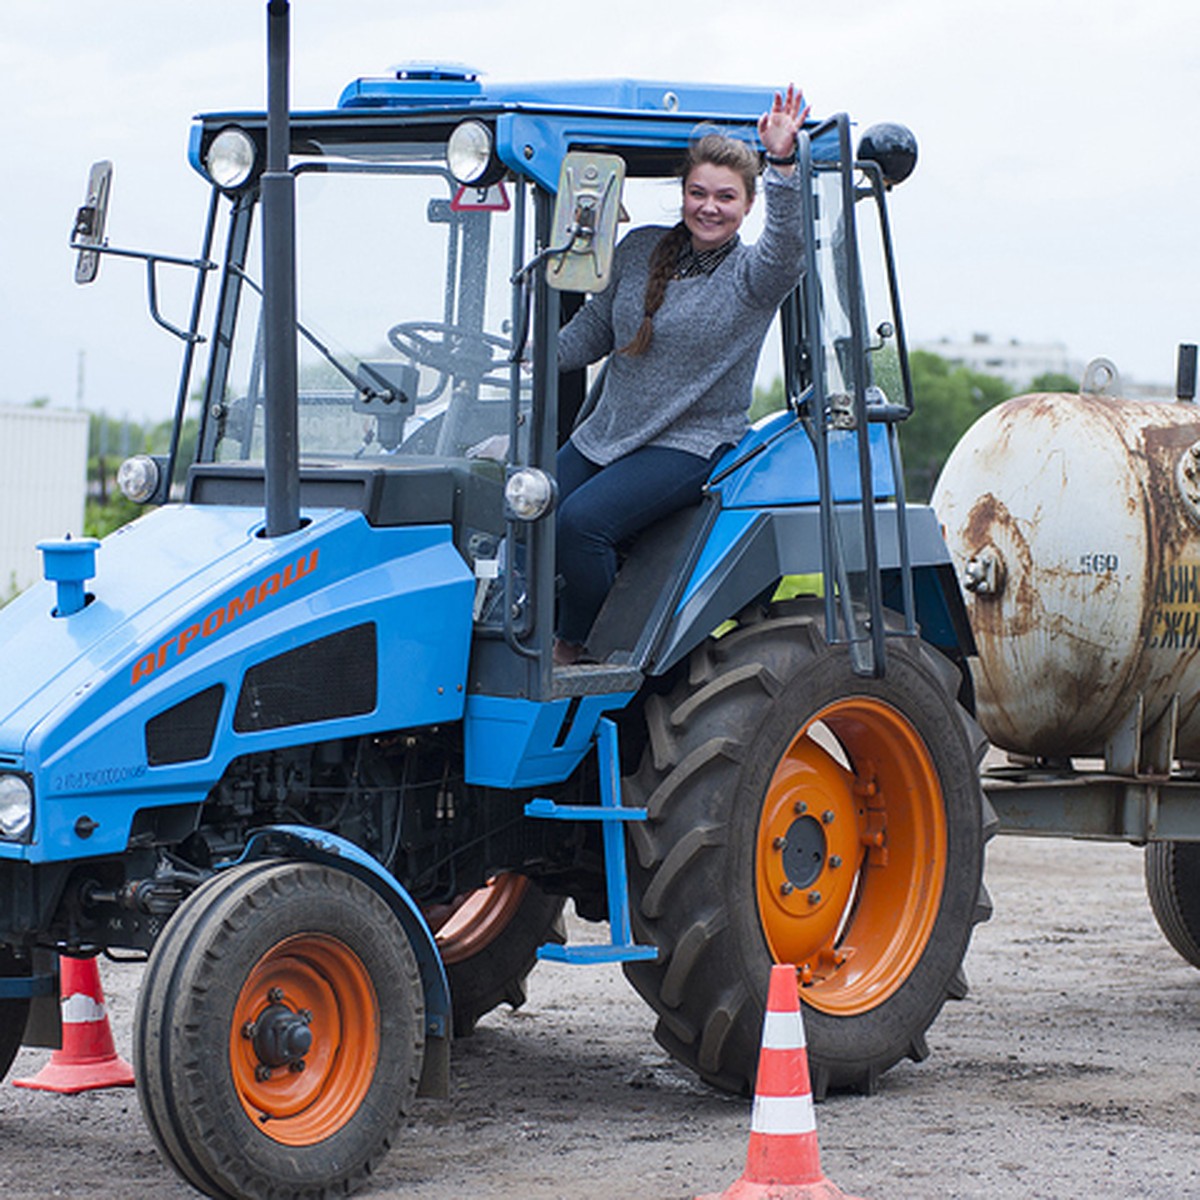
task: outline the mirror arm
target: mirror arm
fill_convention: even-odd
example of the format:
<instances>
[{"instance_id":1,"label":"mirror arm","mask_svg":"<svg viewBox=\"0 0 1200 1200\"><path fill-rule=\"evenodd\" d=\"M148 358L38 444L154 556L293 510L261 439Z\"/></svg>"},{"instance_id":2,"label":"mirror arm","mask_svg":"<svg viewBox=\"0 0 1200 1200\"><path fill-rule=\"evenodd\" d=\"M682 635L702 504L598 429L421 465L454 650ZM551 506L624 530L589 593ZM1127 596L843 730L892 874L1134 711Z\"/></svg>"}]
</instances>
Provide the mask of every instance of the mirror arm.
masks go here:
<instances>
[{"instance_id":1,"label":"mirror arm","mask_svg":"<svg viewBox=\"0 0 1200 1200\"><path fill-rule=\"evenodd\" d=\"M147 274L147 299L151 317L160 326L186 343L193 345L201 344L207 339L194 330L185 330L176 326L164 318L159 311L157 291L157 265L160 260L154 256L146 256Z\"/></svg>"},{"instance_id":2,"label":"mirror arm","mask_svg":"<svg viewBox=\"0 0 1200 1200\"><path fill-rule=\"evenodd\" d=\"M206 340L203 335L179 328L164 318L159 312L157 298L157 266L161 264L186 267L201 272L211 271L217 269L217 264L207 259L194 259L148 252L123 249L106 245L90 244L78 241L77 237L88 234L82 223L87 219L88 205L79 210L69 245L73 250L140 260L147 264L147 284L148 302L152 318L157 324L185 342L192 344L202 343Z\"/></svg>"},{"instance_id":3,"label":"mirror arm","mask_svg":"<svg viewBox=\"0 0 1200 1200\"><path fill-rule=\"evenodd\" d=\"M77 227L72 233L69 248L78 251L87 251L99 254L103 254L186 267L204 271L216 270L218 264L208 259L196 259L150 252L124 249L102 244L89 244L76 240L79 231Z\"/></svg>"},{"instance_id":4,"label":"mirror arm","mask_svg":"<svg viewBox=\"0 0 1200 1200\"><path fill-rule=\"evenodd\" d=\"M576 223L571 226L569 239L563 246L549 247L539 252L510 278L510 283L521 288L520 309L520 324L514 335L508 362L513 363L521 362L528 338L530 323L530 307L532 295L531 281L534 272L549 259L569 253L581 236L586 236L588 232L586 227Z\"/></svg>"}]
</instances>

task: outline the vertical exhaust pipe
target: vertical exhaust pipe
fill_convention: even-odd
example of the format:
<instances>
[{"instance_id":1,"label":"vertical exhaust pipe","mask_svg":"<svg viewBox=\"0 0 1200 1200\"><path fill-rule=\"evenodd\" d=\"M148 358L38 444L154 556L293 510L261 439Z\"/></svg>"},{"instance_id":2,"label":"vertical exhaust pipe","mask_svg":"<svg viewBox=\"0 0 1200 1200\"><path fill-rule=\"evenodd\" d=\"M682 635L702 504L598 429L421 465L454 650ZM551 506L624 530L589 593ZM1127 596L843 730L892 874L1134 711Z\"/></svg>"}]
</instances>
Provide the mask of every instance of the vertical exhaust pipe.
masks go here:
<instances>
[{"instance_id":1,"label":"vertical exhaust pipe","mask_svg":"<svg viewBox=\"0 0 1200 1200\"><path fill-rule=\"evenodd\" d=\"M287 0L268 0L268 113L266 169L261 180L263 217L263 264L265 352L265 500L267 537L279 537L300 528L297 393L297 365L294 179L290 173L289 77L290 6Z\"/></svg>"}]
</instances>

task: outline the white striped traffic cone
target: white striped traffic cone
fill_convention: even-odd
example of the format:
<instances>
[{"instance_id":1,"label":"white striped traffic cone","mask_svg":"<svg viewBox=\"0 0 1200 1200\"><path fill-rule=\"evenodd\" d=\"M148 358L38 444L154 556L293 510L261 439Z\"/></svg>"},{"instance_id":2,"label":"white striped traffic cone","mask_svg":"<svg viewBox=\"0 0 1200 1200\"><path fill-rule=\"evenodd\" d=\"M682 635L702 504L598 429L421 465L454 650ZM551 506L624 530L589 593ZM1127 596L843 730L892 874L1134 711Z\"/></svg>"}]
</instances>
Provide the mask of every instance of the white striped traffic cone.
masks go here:
<instances>
[{"instance_id":1,"label":"white striped traffic cone","mask_svg":"<svg viewBox=\"0 0 1200 1200\"><path fill-rule=\"evenodd\" d=\"M60 983L62 1026L62 1045L35 1077L12 1080L14 1086L67 1094L112 1087L134 1086L134 1077L131 1065L116 1053L95 958L80 959L64 956L60 958Z\"/></svg>"},{"instance_id":2,"label":"white striped traffic cone","mask_svg":"<svg viewBox=\"0 0 1200 1200\"><path fill-rule=\"evenodd\" d=\"M746 1170L724 1193L701 1196L695 1200L854 1200L824 1176L821 1170L804 1030L800 1009L795 966L779 965L772 967L757 1076Z\"/></svg>"}]
</instances>

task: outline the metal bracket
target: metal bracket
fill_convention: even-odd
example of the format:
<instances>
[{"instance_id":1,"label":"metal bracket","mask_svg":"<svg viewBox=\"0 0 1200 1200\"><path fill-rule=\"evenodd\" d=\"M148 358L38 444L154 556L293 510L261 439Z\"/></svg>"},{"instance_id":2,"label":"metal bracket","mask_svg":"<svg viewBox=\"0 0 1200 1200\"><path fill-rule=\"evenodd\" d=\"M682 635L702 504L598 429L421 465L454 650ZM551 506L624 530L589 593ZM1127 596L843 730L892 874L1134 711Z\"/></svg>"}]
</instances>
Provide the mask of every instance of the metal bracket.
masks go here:
<instances>
[{"instance_id":1,"label":"metal bracket","mask_svg":"<svg viewBox=\"0 0 1200 1200\"><path fill-rule=\"evenodd\" d=\"M0 1000L14 1000L53 995L56 989L57 981L53 974L33 974L26 976L12 976L0 977Z\"/></svg>"},{"instance_id":2,"label":"metal bracket","mask_svg":"<svg viewBox=\"0 0 1200 1200\"><path fill-rule=\"evenodd\" d=\"M1175 753L1179 714L1179 696L1174 694L1166 710L1150 725L1146 724L1144 695L1139 693L1126 716L1108 740L1104 749L1105 769L1108 774L1130 777L1164 777L1170 775Z\"/></svg>"}]
</instances>

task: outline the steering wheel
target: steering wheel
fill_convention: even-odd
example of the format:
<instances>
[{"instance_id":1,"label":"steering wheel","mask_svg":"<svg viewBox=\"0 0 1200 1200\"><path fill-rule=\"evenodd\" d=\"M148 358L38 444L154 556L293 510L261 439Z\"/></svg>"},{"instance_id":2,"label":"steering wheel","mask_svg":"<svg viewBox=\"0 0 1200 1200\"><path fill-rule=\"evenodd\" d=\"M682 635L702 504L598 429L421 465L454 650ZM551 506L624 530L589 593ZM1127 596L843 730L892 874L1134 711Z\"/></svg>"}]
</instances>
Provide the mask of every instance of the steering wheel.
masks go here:
<instances>
[{"instance_id":1,"label":"steering wheel","mask_svg":"<svg viewBox=\"0 0 1200 1200\"><path fill-rule=\"evenodd\" d=\"M497 335L440 322L412 321L395 324L387 333L389 343L403 355L438 372L438 380L431 391L416 397L418 403L425 403L440 395L451 375L478 383L482 382L495 370L507 368L508 340ZM488 382L502 384L504 379L495 379Z\"/></svg>"}]
</instances>

